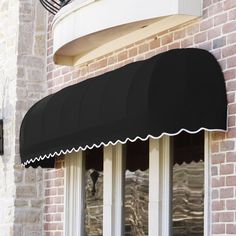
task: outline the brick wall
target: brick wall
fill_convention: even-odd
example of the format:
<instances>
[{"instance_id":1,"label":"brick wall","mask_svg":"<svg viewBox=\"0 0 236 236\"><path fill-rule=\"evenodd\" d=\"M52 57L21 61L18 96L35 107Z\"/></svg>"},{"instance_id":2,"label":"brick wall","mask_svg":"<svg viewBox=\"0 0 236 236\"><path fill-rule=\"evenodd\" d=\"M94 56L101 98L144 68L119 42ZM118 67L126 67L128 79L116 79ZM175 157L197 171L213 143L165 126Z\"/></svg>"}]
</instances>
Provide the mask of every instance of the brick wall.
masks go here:
<instances>
[{"instance_id":1,"label":"brick wall","mask_svg":"<svg viewBox=\"0 0 236 236\"><path fill-rule=\"evenodd\" d=\"M145 59L162 52L175 48L195 47L205 49L213 53L218 60L221 66L225 76L229 104L228 133L211 132L210 145L211 156L210 159L210 187L211 222L211 235L223 235L232 234L236 235L236 148L235 144L236 138L236 128L235 124L236 106L235 100L236 82L236 0L203 0L203 17L185 25L158 34L109 54L101 58L97 58L82 65L74 67L58 66L53 64L52 57L52 36L50 31L52 16L49 17L47 75L49 93L53 93L67 86L115 69L132 62ZM45 193L48 198L52 197L56 197L55 191L50 194L50 189L55 189L54 185L51 187L47 186L49 179L44 184L46 189ZM58 213L58 208L52 208L49 214L47 210L45 216L51 216ZM53 233L58 232L54 228L46 230L47 235L54 235ZM47 226L55 222L52 217L48 217ZM61 221L57 221L56 227L61 228L63 224L63 217ZM63 172L63 168L48 172L48 174L55 173L59 171Z\"/></svg>"},{"instance_id":2,"label":"brick wall","mask_svg":"<svg viewBox=\"0 0 236 236\"><path fill-rule=\"evenodd\" d=\"M44 235L47 236L62 236L63 234L63 230L64 208L64 162L63 157L59 158L58 158L55 169L52 169L44 172L44 191L45 196L44 213Z\"/></svg>"}]
</instances>

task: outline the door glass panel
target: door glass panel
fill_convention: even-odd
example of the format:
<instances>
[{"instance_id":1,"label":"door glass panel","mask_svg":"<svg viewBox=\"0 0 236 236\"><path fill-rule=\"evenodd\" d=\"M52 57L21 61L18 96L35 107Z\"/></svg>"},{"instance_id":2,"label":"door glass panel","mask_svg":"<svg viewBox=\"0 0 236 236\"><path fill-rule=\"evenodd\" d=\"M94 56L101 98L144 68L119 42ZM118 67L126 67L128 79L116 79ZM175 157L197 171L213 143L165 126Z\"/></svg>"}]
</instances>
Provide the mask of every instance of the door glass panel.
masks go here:
<instances>
[{"instance_id":1,"label":"door glass panel","mask_svg":"<svg viewBox=\"0 0 236 236\"><path fill-rule=\"evenodd\" d=\"M148 206L149 184L149 176L148 163L149 149L148 142L137 141L133 143L132 142L126 143L126 159L125 182L124 196L125 212L124 216L125 226L125 236L144 236L148 235Z\"/></svg>"},{"instance_id":2,"label":"door glass panel","mask_svg":"<svg viewBox=\"0 0 236 236\"><path fill-rule=\"evenodd\" d=\"M172 226L173 236L203 236L204 232L204 132L199 132L201 133L190 135L192 134L182 133L173 138L173 168L172 203Z\"/></svg>"}]
</instances>

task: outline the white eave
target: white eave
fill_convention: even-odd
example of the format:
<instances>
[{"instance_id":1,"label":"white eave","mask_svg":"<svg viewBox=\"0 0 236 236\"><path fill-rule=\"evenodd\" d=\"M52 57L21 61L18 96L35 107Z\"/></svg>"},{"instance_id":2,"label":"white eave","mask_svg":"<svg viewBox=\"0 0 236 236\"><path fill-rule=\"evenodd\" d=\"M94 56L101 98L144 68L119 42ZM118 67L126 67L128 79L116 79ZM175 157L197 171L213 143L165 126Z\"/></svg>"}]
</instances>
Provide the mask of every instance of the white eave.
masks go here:
<instances>
[{"instance_id":1,"label":"white eave","mask_svg":"<svg viewBox=\"0 0 236 236\"><path fill-rule=\"evenodd\" d=\"M81 0L75 0L60 10L53 20L53 50L54 60L56 64L69 65L78 65L116 50L161 32L177 26L192 20L202 15L202 0L148 0L89 0L81 2Z\"/></svg>"}]
</instances>

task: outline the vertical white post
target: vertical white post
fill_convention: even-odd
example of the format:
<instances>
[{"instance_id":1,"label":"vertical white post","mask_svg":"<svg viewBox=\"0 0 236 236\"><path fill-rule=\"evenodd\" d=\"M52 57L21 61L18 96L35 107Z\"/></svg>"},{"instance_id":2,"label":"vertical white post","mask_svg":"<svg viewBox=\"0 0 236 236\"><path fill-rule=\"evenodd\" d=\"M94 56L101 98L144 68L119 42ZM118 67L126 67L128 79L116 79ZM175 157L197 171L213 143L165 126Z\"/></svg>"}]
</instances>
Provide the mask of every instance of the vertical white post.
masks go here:
<instances>
[{"instance_id":1,"label":"vertical white post","mask_svg":"<svg viewBox=\"0 0 236 236\"><path fill-rule=\"evenodd\" d=\"M103 184L104 188L103 192L104 196L103 195L104 200L103 209L103 236L119 236L123 235L123 183L124 163L123 158L124 150L121 144L118 144L115 146L110 145L104 148L104 182Z\"/></svg>"},{"instance_id":2,"label":"vertical white post","mask_svg":"<svg viewBox=\"0 0 236 236\"><path fill-rule=\"evenodd\" d=\"M211 173L211 169L210 165L211 161L210 148L209 150L210 142L210 133L206 131L205 130L204 137L204 236L211 235L211 227L210 227L212 219L211 218L210 212L211 200L210 184L210 180L211 176L208 174Z\"/></svg>"},{"instance_id":3,"label":"vertical white post","mask_svg":"<svg viewBox=\"0 0 236 236\"><path fill-rule=\"evenodd\" d=\"M65 226L64 235L69 236L73 235L76 236L84 236L84 185L85 165L84 154L81 150L77 153L73 153L66 156L65 161L65 203L64 205L66 210L65 213L65 217L64 222Z\"/></svg>"},{"instance_id":4,"label":"vertical white post","mask_svg":"<svg viewBox=\"0 0 236 236\"><path fill-rule=\"evenodd\" d=\"M126 158L125 155L125 146L121 144L117 144L115 147L115 166L114 171L115 179L115 183L113 186L114 196L115 208L114 206L115 217L114 230L115 230L113 235L116 236L123 236L124 234L124 217L123 219L124 203L124 166Z\"/></svg>"},{"instance_id":5,"label":"vertical white post","mask_svg":"<svg viewBox=\"0 0 236 236\"><path fill-rule=\"evenodd\" d=\"M149 226L149 236L159 236L160 228L160 176L159 172L160 168L160 149L159 140L150 138L149 141L149 220L148 218Z\"/></svg>"},{"instance_id":6,"label":"vertical white post","mask_svg":"<svg viewBox=\"0 0 236 236\"><path fill-rule=\"evenodd\" d=\"M172 175L172 163L171 156L172 151L170 143L170 137L168 136L164 136L161 140L161 170L160 172L161 184L161 227L162 231L160 235L165 236L173 235L172 234L171 228L172 222L171 224L172 218L171 220L172 202L172 179L171 181Z\"/></svg>"},{"instance_id":7,"label":"vertical white post","mask_svg":"<svg viewBox=\"0 0 236 236\"><path fill-rule=\"evenodd\" d=\"M112 212L113 214L113 204L112 206L113 200L113 177L112 173L113 165L112 159L113 153L113 147L114 146L110 145L106 147L104 147L104 162L103 173L104 171L103 178L103 236L111 236L114 230L113 231L114 225L113 226L114 219Z\"/></svg>"}]
</instances>

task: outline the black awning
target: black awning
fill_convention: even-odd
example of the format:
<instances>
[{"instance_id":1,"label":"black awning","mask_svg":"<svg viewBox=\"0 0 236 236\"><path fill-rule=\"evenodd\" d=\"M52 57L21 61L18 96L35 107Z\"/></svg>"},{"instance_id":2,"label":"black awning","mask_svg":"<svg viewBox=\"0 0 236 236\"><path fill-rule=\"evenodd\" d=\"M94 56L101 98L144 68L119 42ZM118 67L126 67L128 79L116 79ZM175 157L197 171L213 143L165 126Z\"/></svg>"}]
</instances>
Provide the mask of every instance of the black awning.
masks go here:
<instances>
[{"instance_id":1,"label":"black awning","mask_svg":"<svg viewBox=\"0 0 236 236\"><path fill-rule=\"evenodd\" d=\"M54 94L48 96L37 103L28 111L22 123L20 133L20 153L23 166L36 166L49 167L54 165L54 157L71 152L119 142L124 143L128 140L133 141L137 139L145 140L149 137L158 138L163 134L174 135L184 130L191 133L204 129L209 130L226 130L227 116L227 103L226 92L223 74L219 65L213 55L203 49L174 49L146 60L133 63L107 73L66 88Z\"/></svg>"}]
</instances>

